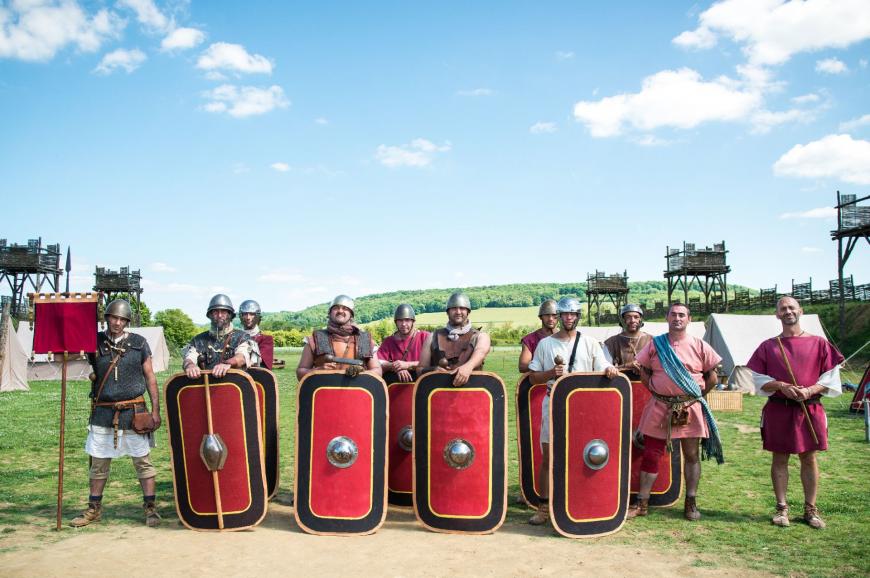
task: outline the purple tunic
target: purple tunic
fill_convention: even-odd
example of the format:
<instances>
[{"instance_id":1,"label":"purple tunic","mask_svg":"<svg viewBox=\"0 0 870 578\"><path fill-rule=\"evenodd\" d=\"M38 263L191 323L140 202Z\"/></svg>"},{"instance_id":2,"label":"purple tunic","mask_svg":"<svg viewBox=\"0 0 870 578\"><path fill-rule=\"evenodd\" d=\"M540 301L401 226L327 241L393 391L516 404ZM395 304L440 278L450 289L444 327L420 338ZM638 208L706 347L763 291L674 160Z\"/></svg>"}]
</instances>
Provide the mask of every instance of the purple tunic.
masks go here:
<instances>
[{"instance_id":1,"label":"purple tunic","mask_svg":"<svg viewBox=\"0 0 870 578\"><path fill-rule=\"evenodd\" d=\"M802 453L810 451L827 449L827 420L822 403L807 403L806 407L818 439L818 445L814 441L800 404L780 402L786 397L779 392L775 392L763 408L761 428L764 449L775 453ZM820 376L843 362L844 358L837 349L821 336L805 335L801 337L783 337L782 342L799 387L809 387L815 385ZM756 350L747 364L752 371L788 383L792 381L776 339L772 338L763 342Z\"/></svg>"}]
</instances>

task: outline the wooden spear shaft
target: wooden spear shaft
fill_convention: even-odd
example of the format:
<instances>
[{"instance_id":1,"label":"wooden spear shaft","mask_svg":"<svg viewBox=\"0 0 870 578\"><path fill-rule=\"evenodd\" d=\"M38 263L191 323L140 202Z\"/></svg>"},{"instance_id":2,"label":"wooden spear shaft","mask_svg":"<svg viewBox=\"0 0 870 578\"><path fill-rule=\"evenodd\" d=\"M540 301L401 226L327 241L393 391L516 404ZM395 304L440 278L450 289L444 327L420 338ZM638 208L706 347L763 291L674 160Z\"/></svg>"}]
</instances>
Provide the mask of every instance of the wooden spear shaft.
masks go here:
<instances>
[{"instance_id":1,"label":"wooden spear shaft","mask_svg":"<svg viewBox=\"0 0 870 578\"><path fill-rule=\"evenodd\" d=\"M212 473L214 493L215 498L219 529L224 529L224 524L221 500L220 491L220 487L218 471L214 470ZM205 394L207 417L207 424L209 437L214 434L213 421L210 394L209 374L207 372L204 376Z\"/></svg>"},{"instance_id":2,"label":"wooden spear shaft","mask_svg":"<svg viewBox=\"0 0 870 578\"><path fill-rule=\"evenodd\" d=\"M64 462L65 428L65 409L66 397L67 375L67 365L68 355L65 351L63 355L62 368L61 395L59 449L58 484L56 521L56 531L60 531L62 524L63 484Z\"/></svg>"}]
</instances>

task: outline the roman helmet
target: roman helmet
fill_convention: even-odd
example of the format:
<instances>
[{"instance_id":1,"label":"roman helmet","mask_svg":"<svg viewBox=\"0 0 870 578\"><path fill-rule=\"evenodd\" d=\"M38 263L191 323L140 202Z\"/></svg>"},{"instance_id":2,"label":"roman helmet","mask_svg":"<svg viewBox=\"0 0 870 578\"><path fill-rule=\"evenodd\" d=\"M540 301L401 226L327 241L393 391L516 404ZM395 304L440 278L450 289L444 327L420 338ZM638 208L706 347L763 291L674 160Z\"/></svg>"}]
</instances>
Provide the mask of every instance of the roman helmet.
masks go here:
<instances>
[{"instance_id":1,"label":"roman helmet","mask_svg":"<svg viewBox=\"0 0 870 578\"><path fill-rule=\"evenodd\" d=\"M538 313L538 317L541 317L543 315L552 315L557 314L557 302L553 299L547 299L541 303Z\"/></svg>"},{"instance_id":2,"label":"roman helmet","mask_svg":"<svg viewBox=\"0 0 870 578\"><path fill-rule=\"evenodd\" d=\"M394 320L407 319L416 320L415 311L413 307L409 304L400 304L396 309L394 315Z\"/></svg>"},{"instance_id":3,"label":"roman helmet","mask_svg":"<svg viewBox=\"0 0 870 578\"><path fill-rule=\"evenodd\" d=\"M634 312L640 314L641 320L640 327L643 327L644 323L643 319L644 315L642 308L638 305L634 304L627 304L620 308L619 315L619 321L621 326L625 327L624 319L624 315L629 312Z\"/></svg>"},{"instance_id":4,"label":"roman helmet","mask_svg":"<svg viewBox=\"0 0 870 578\"><path fill-rule=\"evenodd\" d=\"M241 304L239 308L239 314L246 313L252 313L258 316L261 316L261 309L257 301L251 300L244 300Z\"/></svg>"},{"instance_id":5,"label":"roman helmet","mask_svg":"<svg viewBox=\"0 0 870 578\"><path fill-rule=\"evenodd\" d=\"M231 301L227 295L223 294L217 294L210 299L207 311L207 315L208 317L213 310L225 310L230 312L232 318L234 318L236 313Z\"/></svg>"},{"instance_id":6,"label":"roman helmet","mask_svg":"<svg viewBox=\"0 0 870 578\"><path fill-rule=\"evenodd\" d=\"M461 292L456 292L451 295L448 300L446 306L445 310L449 310L451 308L465 308L470 312L472 309L470 300L467 295Z\"/></svg>"},{"instance_id":7,"label":"roman helmet","mask_svg":"<svg viewBox=\"0 0 870 578\"><path fill-rule=\"evenodd\" d=\"M346 295L342 294L335 297L331 302L328 309L331 310L334 306L338 305L343 306L349 309L353 315L355 312L354 306L355 308L354 300L350 297Z\"/></svg>"},{"instance_id":8,"label":"roman helmet","mask_svg":"<svg viewBox=\"0 0 870 578\"><path fill-rule=\"evenodd\" d=\"M113 299L106 307L104 318L110 315L125 319L126 321L130 322L132 318L132 311L129 302L123 299Z\"/></svg>"},{"instance_id":9,"label":"roman helmet","mask_svg":"<svg viewBox=\"0 0 870 578\"><path fill-rule=\"evenodd\" d=\"M558 301L556 309L558 314L567 313L576 313L580 315L582 311L581 303L576 297L563 297Z\"/></svg>"}]
</instances>

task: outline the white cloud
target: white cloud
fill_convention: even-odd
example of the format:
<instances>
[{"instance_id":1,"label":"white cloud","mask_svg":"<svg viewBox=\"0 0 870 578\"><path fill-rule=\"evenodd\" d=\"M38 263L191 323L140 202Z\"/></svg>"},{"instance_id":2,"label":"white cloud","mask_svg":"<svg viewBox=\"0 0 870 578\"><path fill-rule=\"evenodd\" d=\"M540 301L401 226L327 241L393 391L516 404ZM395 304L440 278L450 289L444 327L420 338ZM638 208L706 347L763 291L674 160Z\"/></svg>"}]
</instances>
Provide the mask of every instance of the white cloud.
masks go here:
<instances>
[{"instance_id":1,"label":"white cloud","mask_svg":"<svg viewBox=\"0 0 870 578\"><path fill-rule=\"evenodd\" d=\"M870 125L870 114L865 114L860 117L844 122L839 125L839 130L843 132L848 132L864 126Z\"/></svg>"},{"instance_id":2,"label":"white cloud","mask_svg":"<svg viewBox=\"0 0 870 578\"><path fill-rule=\"evenodd\" d=\"M830 207L820 207L805 211L795 212L787 212L780 215L779 219L822 219L837 218L837 212L836 208Z\"/></svg>"},{"instance_id":3,"label":"white cloud","mask_svg":"<svg viewBox=\"0 0 870 578\"><path fill-rule=\"evenodd\" d=\"M270 165L270 167L276 171L281 172L286 172L290 170L290 166L286 163L282 162L276 162Z\"/></svg>"},{"instance_id":4,"label":"white cloud","mask_svg":"<svg viewBox=\"0 0 870 578\"><path fill-rule=\"evenodd\" d=\"M203 42L205 38L205 34L198 29L184 27L186 28L178 28L169 33L161 42L161 50L166 51L172 51L183 50L193 48Z\"/></svg>"},{"instance_id":5,"label":"white cloud","mask_svg":"<svg viewBox=\"0 0 870 578\"><path fill-rule=\"evenodd\" d=\"M650 134L648 134L634 140L635 143L642 146L662 146L670 144L670 141L662 139Z\"/></svg>"},{"instance_id":6,"label":"white cloud","mask_svg":"<svg viewBox=\"0 0 870 578\"><path fill-rule=\"evenodd\" d=\"M319 125L327 125L329 124L329 120L323 117L317 117L319 118L315 118L314 122Z\"/></svg>"},{"instance_id":7,"label":"white cloud","mask_svg":"<svg viewBox=\"0 0 870 578\"><path fill-rule=\"evenodd\" d=\"M244 73L252 73L271 74L273 65L266 57L256 54L250 55L242 45L219 42L210 45L200 56L196 64L197 68L205 70L213 70L220 69Z\"/></svg>"},{"instance_id":8,"label":"white cloud","mask_svg":"<svg viewBox=\"0 0 870 578\"><path fill-rule=\"evenodd\" d=\"M870 184L870 141L856 140L846 134L833 135L833 134L805 145L797 144L773 164L774 173L779 176L791 176L809 178L835 178L845 182L860 184Z\"/></svg>"},{"instance_id":9,"label":"white cloud","mask_svg":"<svg viewBox=\"0 0 870 578\"><path fill-rule=\"evenodd\" d=\"M458 90L456 94L460 96L474 97L489 96L493 95L496 92L491 89L487 88L478 88L472 89Z\"/></svg>"},{"instance_id":10,"label":"white cloud","mask_svg":"<svg viewBox=\"0 0 870 578\"><path fill-rule=\"evenodd\" d=\"M647 131L662 127L689 129L705 122L742 120L759 107L762 99L758 91L742 90L739 82L723 76L708 82L703 80L698 72L687 68L676 70L664 70L644 79L640 93L621 94L596 101L581 101L575 104L574 115L577 120L585 124L593 137L606 137L620 135L627 126L642 131Z\"/></svg>"},{"instance_id":11,"label":"white cloud","mask_svg":"<svg viewBox=\"0 0 870 578\"><path fill-rule=\"evenodd\" d=\"M830 58L817 61L815 65L815 71L817 72L836 75L848 72L848 69L845 63L836 58Z\"/></svg>"},{"instance_id":12,"label":"white cloud","mask_svg":"<svg viewBox=\"0 0 870 578\"><path fill-rule=\"evenodd\" d=\"M570 60L575 57L575 53L571 51L557 51L555 54L556 59L561 61Z\"/></svg>"},{"instance_id":13,"label":"white cloud","mask_svg":"<svg viewBox=\"0 0 870 578\"><path fill-rule=\"evenodd\" d=\"M103 56L99 64L94 68L93 72L102 75L108 75L118 70L122 69L129 74L138 68L147 60L147 56L141 50L137 49L128 50L124 49L117 49Z\"/></svg>"},{"instance_id":14,"label":"white cloud","mask_svg":"<svg viewBox=\"0 0 870 578\"><path fill-rule=\"evenodd\" d=\"M118 0L117 5L129 8L135 12L139 22L149 29L160 32L165 32L169 30L172 24L170 20L158 9L152 0Z\"/></svg>"},{"instance_id":15,"label":"white cloud","mask_svg":"<svg viewBox=\"0 0 870 578\"><path fill-rule=\"evenodd\" d=\"M235 163L232 168L232 172L235 174L242 174L250 172L250 168L243 163Z\"/></svg>"},{"instance_id":16,"label":"white cloud","mask_svg":"<svg viewBox=\"0 0 870 578\"><path fill-rule=\"evenodd\" d=\"M783 124L797 122L804 123L808 123L815 119L816 115L815 111L799 109L791 109L783 111L777 111L759 110L751 116L752 132L758 134L763 134L768 132L774 127Z\"/></svg>"},{"instance_id":17,"label":"white cloud","mask_svg":"<svg viewBox=\"0 0 870 578\"><path fill-rule=\"evenodd\" d=\"M165 272L170 273L178 271L176 268L171 266L164 262L153 262L150 266L151 271L158 272Z\"/></svg>"},{"instance_id":18,"label":"white cloud","mask_svg":"<svg viewBox=\"0 0 870 578\"><path fill-rule=\"evenodd\" d=\"M286 99L282 88L276 85L266 88L260 88L249 86L239 86L225 84L203 94L209 101L204 107L206 111L216 113L226 113L235 117L240 118L267 113L277 108L285 108L290 106L290 101Z\"/></svg>"},{"instance_id":19,"label":"white cloud","mask_svg":"<svg viewBox=\"0 0 870 578\"><path fill-rule=\"evenodd\" d=\"M430 165L436 153L451 151L451 145L448 141L441 145L436 145L427 139L419 138L406 145L395 146L379 145L375 154L375 158L384 165L390 167L408 166L417 167L424 167Z\"/></svg>"},{"instance_id":20,"label":"white cloud","mask_svg":"<svg viewBox=\"0 0 870 578\"><path fill-rule=\"evenodd\" d=\"M813 93L802 95L790 98L792 102L799 105L812 103L820 101L820 95Z\"/></svg>"},{"instance_id":21,"label":"white cloud","mask_svg":"<svg viewBox=\"0 0 870 578\"><path fill-rule=\"evenodd\" d=\"M70 45L83 52L96 52L106 40L118 37L125 25L124 19L103 8L90 17L75 1L44 0L40 1L20 1L0 6L0 58L10 58L28 61L46 61L52 59L57 52Z\"/></svg>"},{"instance_id":22,"label":"white cloud","mask_svg":"<svg viewBox=\"0 0 870 578\"><path fill-rule=\"evenodd\" d=\"M862 68L867 68L868 66L868 59L863 59L863 58L859 60L859 66Z\"/></svg>"},{"instance_id":23,"label":"white cloud","mask_svg":"<svg viewBox=\"0 0 870 578\"><path fill-rule=\"evenodd\" d=\"M715 45L717 36L727 37L740 45L751 63L762 65L776 65L784 63L794 54L832 48L843 48L870 38L870 7L866 0L811 0L786 2L782 0L721 0L699 15L699 28L684 32L673 39L674 43L684 48L705 49Z\"/></svg>"},{"instance_id":24,"label":"white cloud","mask_svg":"<svg viewBox=\"0 0 870 578\"><path fill-rule=\"evenodd\" d=\"M823 251L820 248L814 247L805 246L801 248L801 251L805 253L819 253Z\"/></svg>"},{"instance_id":25,"label":"white cloud","mask_svg":"<svg viewBox=\"0 0 870 578\"><path fill-rule=\"evenodd\" d=\"M556 123L552 122L537 122L529 128L529 132L533 134L540 134L553 133L558 130Z\"/></svg>"}]
</instances>

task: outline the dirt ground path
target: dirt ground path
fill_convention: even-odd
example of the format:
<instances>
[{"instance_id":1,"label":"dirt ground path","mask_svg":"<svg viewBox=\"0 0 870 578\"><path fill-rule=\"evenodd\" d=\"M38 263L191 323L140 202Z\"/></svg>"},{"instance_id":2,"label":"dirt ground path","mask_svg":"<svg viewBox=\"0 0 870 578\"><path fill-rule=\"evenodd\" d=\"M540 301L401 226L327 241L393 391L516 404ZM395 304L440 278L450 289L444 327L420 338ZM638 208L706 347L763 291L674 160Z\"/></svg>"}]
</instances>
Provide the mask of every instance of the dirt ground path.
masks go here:
<instances>
[{"instance_id":1,"label":"dirt ground path","mask_svg":"<svg viewBox=\"0 0 870 578\"><path fill-rule=\"evenodd\" d=\"M172 521L155 530L133 525L114 532L79 531L80 535L31 549L25 547L0 555L0 574L6 577L31 576L91 576L111 568L123 575L176 576L283 576L294 575L339 576L546 576L584 575L664 577L677 576L763 576L734 567L697 566L697 557L621 545L607 545L598 540L571 540L552 536L549 530L513 524L503 526L496 534L485 536L436 534L420 527L411 513L391 511L384 526L374 535L362 537L311 536L301 532L293 520L291 507L273 503L263 524L252 531L219 533L193 532Z\"/></svg>"}]
</instances>

